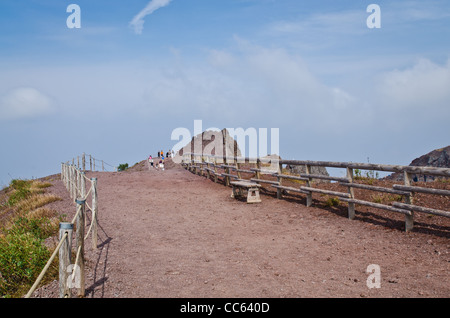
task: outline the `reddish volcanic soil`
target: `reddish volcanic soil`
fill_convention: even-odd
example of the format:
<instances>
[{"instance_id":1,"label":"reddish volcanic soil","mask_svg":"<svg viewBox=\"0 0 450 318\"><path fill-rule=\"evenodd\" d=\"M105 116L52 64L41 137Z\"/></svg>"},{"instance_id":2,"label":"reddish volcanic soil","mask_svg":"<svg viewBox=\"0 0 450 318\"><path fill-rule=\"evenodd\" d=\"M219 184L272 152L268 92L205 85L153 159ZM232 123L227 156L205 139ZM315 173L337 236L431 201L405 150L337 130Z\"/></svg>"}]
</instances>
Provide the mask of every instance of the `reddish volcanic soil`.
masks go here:
<instances>
[{"instance_id":1,"label":"reddish volcanic soil","mask_svg":"<svg viewBox=\"0 0 450 318\"><path fill-rule=\"evenodd\" d=\"M262 192L262 203L250 204L231 198L231 188L191 173L178 166L168 166L165 171L150 170L144 165L139 169L130 169L124 172L87 172L87 177L98 177L99 212L98 249L92 250L90 237L86 243L87 270L86 275L86 298L118 298L239 297L291 297L448 297L450 293L449 277L450 261L450 220L442 217L416 214L416 226L412 232L404 232L404 216L357 207L356 218L352 220L347 219L345 205L327 208L317 196L312 207L306 208L304 195L277 200L273 191ZM53 186L47 190L60 196L64 200L52 203L53 207L71 219L76 210L58 176L50 177ZM381 272L381 288L367 288L369 273L365 272L370 264L378 265ZM58 297L56 281L35 291L34 297ZM87 218L87 226L91 217L89 212Z\"/></svg>"}]
</instances>

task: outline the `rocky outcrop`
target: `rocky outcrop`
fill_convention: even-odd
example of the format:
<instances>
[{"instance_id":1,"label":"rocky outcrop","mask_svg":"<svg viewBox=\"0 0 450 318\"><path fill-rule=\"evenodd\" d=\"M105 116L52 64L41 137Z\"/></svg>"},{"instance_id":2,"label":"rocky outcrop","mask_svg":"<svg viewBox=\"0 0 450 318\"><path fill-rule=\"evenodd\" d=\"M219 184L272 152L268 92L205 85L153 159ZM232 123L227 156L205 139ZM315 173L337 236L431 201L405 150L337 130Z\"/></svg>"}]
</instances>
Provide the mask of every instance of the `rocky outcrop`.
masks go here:
<instances>
[{"instance_id":1,"label":"rocky outcrop","mask_svg":"<svg viewBox=\"0 0 450 318\"><path fill-rule=\"evenodd\" d=\"M306 167L302 165L287 165L287 167L286 167L291 174L295 174L297 175L306 173ZM318 175L329 176L329 175L325 167L317 166L311 166L311 170L310 173ZM313 181L318 182L330 182L329 180L317 179L313 179Z\"/></svg>"},{"instance_id":2,"label":"rocky outcrop","mask_svg":"<svg viewBox=\"0 0 450 318\"><path fill-rule=\"evenodd\" d=\"M450 168L450 146L434 150L413 160L408 166L425 166L446 168ZM431 181L435 180L435 176L419 175L413 175L413 181ZM400 181L404 178L403 174L399 173L394 173L385 178L391 180Z\"/></svg>"},{"instance_id":3,"label":"rocky outcrop","mask_svg":"<svg viewBox=\"0 0 450 318\"><path fill-rule=\"evenodd\" d=\"M182 156L184 152L185 153L202 153L205 155L211 155L237 157L241 157L241 152L238 145L236 140L230 135L227 129L224 129L220 131L210 131L212 130L205 131L193 137L190 143L189 143L181 149L179 150L178 155Z\"/></svg>"}]
</instances>

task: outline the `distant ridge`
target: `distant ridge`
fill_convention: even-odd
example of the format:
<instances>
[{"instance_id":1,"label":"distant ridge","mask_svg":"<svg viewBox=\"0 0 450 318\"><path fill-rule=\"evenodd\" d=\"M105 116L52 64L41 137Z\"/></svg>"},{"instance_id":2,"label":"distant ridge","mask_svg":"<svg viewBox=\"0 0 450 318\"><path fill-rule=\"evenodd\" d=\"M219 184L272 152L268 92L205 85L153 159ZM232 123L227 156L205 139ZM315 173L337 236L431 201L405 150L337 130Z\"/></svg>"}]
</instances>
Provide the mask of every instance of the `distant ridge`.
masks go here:
<instances>
[{"instance_id":1,"label":"distant ridge","mask_svg":"<svg viewBox=\"0 0 450 318\"><path fill-rule=\"evenodd\" d=\"M426 166L446 168L450 168L450 145L443 148L432 150L432 151L413 160L408 166ZM413 177L414 181L432 181L436 178L433 176L414 175ZM398 181L403 180L404 176L400 173L393 173L385 178L385 179Z\"/></svg>"}]
</instances>

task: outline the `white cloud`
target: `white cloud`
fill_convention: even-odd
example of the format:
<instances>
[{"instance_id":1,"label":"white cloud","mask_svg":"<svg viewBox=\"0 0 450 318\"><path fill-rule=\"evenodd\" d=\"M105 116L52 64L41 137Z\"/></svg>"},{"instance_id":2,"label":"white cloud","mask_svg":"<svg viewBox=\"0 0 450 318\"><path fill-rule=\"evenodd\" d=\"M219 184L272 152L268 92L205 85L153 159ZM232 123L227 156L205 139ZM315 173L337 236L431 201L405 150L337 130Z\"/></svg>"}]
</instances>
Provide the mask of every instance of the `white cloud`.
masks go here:
<instances>
[{"instance_id":1,"label":"white cloud","mask_svg":"<svg viewBox=\"0 0 450 318\"><path fill-rule=\"evenodd\" d=\"M447 6L447 1L443 0L439 0L435 1L430 0L425 2L423 1L415 1L407 1L395 2L389 3L389 10L384 10L386 16L393 21L391 22L397 21L401 23L408 22L408 23L420 21L445 19L450 17L450 11L443 9Z\"/></svg>"},{"instance_id":2,"label":"white cloud","mask_svg":"<svg viewBox=\"0 0 450 318\"><path fill-rule=\"evenodd\" d=\"M300 17L295 20L285 20L274 22L268 25L267 33L277 36L284 35L290 35L300 36L304 39L314 40L317 36L322 42L325 36L327 40L332 39L337 35L342 35L351 36L364 34L368 31L365 24L368 14L363 10L345 10L347 11L335 12L326 12L314 14L304 17Z\"/></svg>"},{"instance_id":3,"label":"white cloud","mask_svg":"<svg viewBox=\"0 0 450 318\"><path fill-rule=\"evenodd\" d=\"M32 117L50 113L53 109L52 100L47 96L34 88L28 87L21 87L10 91L4 95L0 97L0 119L11 119Z\"/></svg>"},{"instance_id":4,"label":"white cloud","mask_svg":"<svg viewBox=\"0 0 450 318\"><path fill-rule=\"evenodd\" d=\"M447 110L450 103L450 58L445 65L439 65L434 63L427 59L420 59L416 64L409 68L402 70L394 70L383 75L378 88L381 98L393 108L402 109L409 109L420 108L427 109L428 111L441 109L442 110Z\"/></svg>"},{"instance_id":5,"label":"white cloud","mask_svg":"<svg viewBox=\"0 0 450 318\"><path fill-rule=\"evenodd\" d=\"M159 8L167 6L171 1L172 0L153 0L148 3L146 7L142 10L134 17L130 23L130 27L131 25L133 27L136 34L141 34L143 29L144 21L144 19L146 16L151 14Z\"/></svg>"},{"instance_id":6,"label":"white cloud","mask_svg":"<svg viewBox=\"0 0 450 318\"><path fill-rule=\"evenodd\" d=\"M225 121L234 123L238 120L264 125L283 122L295 125L314 129L329 125L343 131L342 122L350 121L360 114L359 100L343 88L326 85L308 67L307 63L299 56L278 48L269 48L253 45L243 40L237 39L237 50L211 50L209 55L205 58L206 63L184 63L182 56L177 58L177 63L168 63L163 71L155 73L146 79L145 99L147 106L140 108L142 112L156 113L161 109L176 117L197 116L203 120Z\"/></svg>"}]
</instances>

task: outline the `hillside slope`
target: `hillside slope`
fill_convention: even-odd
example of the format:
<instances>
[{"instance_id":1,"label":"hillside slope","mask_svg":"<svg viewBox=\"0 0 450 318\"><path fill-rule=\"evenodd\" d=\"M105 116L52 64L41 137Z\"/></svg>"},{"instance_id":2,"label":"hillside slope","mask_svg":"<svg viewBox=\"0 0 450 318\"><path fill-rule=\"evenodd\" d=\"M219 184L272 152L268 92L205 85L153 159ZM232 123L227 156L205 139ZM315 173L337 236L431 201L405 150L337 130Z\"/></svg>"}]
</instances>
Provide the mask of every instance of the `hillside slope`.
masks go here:
<instances>
[{"instance_id":1,"label":"hillside slope","mask_svg":"<svg viewBox=\"0 0 450 318\"><path fill-rule=\"evenodd\" d=\"M447 147L436 149L432 151L413 160L408 166L426 166L446 168L450 168L450 146ZM416 181L432 181L436 178L434 176L430 176L414 175L413 178ZM394 173L385 178L389 180L394 180L398 181L403 180L403 174L399 173Z\"/></svg>"}]
</instances>

